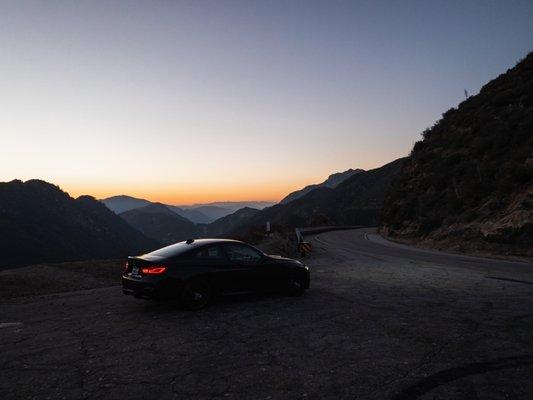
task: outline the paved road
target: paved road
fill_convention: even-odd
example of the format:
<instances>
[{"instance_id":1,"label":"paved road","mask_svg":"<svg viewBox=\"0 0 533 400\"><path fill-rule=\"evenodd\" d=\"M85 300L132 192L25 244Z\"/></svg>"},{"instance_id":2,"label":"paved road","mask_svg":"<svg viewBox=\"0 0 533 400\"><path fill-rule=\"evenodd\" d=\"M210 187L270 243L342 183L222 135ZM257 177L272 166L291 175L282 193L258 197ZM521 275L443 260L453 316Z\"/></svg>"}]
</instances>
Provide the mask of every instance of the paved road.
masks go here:
<instances>
[{"instance_id":1,"label":"paved road","mask_svg":"<svg viewBox=\"0 0 533 400\"><path fill-rule=\"evenodd\" d=\"M167 305L139 301L123 296L116 287L12 300L0 305L0 398L135 399L533 399L533 265L480 259L424 252L387 243L368 230L321 233L313 238L314 256L308 260L312 273L312 289L301 298L290 298L279 295L228 298L203 311L194 313L177 310Z\"/></svg>"}]
</instances>

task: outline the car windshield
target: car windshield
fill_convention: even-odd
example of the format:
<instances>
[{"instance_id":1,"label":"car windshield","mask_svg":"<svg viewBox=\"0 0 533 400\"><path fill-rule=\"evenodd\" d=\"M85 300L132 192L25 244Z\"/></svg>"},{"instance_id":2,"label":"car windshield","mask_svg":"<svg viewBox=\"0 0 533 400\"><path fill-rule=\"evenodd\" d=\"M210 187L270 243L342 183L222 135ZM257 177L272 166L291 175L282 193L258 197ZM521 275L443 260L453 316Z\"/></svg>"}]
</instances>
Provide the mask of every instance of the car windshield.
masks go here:
<instances>
[{"instance_id":1,"label":"car windshield","mask_svg":"<svg viewBox=\"0 0 533 400\"><path fill-rule=\"evenodd\" d=\"M191 249L191 245L186 242L178 242L180 243L173 244L159 249L147 254L149 256L159 257L164 258L172 258L182 254L187 251Z\"/></svg>"}]
</instances>

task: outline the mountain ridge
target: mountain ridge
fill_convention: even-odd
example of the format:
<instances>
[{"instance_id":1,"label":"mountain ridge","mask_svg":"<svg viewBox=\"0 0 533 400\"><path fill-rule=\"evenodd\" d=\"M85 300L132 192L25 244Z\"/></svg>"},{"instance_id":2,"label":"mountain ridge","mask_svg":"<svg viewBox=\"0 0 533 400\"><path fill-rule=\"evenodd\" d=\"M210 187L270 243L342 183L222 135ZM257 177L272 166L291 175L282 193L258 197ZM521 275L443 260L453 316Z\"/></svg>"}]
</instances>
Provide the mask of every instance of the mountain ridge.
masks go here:
<instances>
[{"instance_id":1,"label":"mountain ridge","mask_svg":"<svg viewBox=\"0 0 533 400\"><path fill-rule=\"evenodd\" d=\"M32 179L25 182L18 180L0 183L0 231L10 233L0 240L0 249L2 253L1 266L16 266L44 262L53 262L124 257L128 255L141 253L159 246L158 242L148 238L133 228L106 207L91 196L81 196L74 199L57 186L41 180Z\"/></svg>"},{"instance_id":2,"label":"mountain ridge","mask_svg":"<svg viewBox=\"0 0 533 400\"><path fill-rule=\"evenodd\" d=\"M201 224L208 224L220 218L231 214L240 209L245 207L256 208L263 208L275 204L274 202L264 201L220 201L222 202L203 203L199 203L191 205L174 205L164 204L177 214L189 220L194 223ZM110 209L117 214L151 204L156 203L148 200L126 195L117 195L99 200L103 203Z\"/></svg>"},{"instance_id":3,"label":"mountain ridge","mask_svg":"<svg viewBox=\"0 0 533 400\"><path fill-rule=\"evenodd\" d=\"M400 158L378 168L354 174L334 188L320 187L313 190L303 196L285 204L278 204L262 210L238 226L229 236L238 237L248 237L251 231L264 231L266 222L270 222L273 230L285 231L298 227L333 225L378 225L381 207L391 183L398 173L406 158Z\"/></svg>"},{"instance_id":4,"label":"mountain ridge","mask_svg":"<svg viewBox=\"0 0 533 400\"><path fill-rule=\"evenodd\" d=\"M165 244L168 244L192 238L198 237L200 230L196 224L172 211L169 207L161 203L153 203L146 206L132 209L119 214L126 222L146 236Z\"/></svg>"},{"instance_id":5,"label":"mountain ridge","mask_svg":"<svg viewBox=\"0 0 533 400\"><path fill-rule=\"evenodd\" d=\"M313 190L323 187L330 188L334 188L344 181L349 178L353 175L357 173L364 172L364 169L348 169L348 170L341 172L334 173L328 176L328 178L322 182L318 184L314 184L308 185L301 189L292 192L283 198L280 202L281 204L285 204L297 199L305 195Z\"/></svg>"}]
</instances>

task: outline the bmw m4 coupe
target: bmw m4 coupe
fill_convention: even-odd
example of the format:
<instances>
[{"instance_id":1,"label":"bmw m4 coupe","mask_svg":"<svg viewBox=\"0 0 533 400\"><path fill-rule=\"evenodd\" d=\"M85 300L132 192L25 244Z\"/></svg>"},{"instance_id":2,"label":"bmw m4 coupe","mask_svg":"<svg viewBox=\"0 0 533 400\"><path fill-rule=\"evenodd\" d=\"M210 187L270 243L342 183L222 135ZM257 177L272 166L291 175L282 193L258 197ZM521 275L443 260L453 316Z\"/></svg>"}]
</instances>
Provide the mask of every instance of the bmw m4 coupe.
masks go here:
<instances>
[{"instance_id":1,"label":"bmw m4 coupe","mask_svg":"<svg viewBox=\"0 0 533 400\"><path fill-rule=\"evenodd\" d=\"M215 295L253 291L283 291L292 295L300 295L309 288L310 276L308 267L298 261L278 256L267 255L251 245L236 240L218 239L198 239L180 242L140 256L128 257L122 277L123 293L139 298L154 299L179 299L185 308L196 310L207 306Z\"/></svg>"}]
</instances>

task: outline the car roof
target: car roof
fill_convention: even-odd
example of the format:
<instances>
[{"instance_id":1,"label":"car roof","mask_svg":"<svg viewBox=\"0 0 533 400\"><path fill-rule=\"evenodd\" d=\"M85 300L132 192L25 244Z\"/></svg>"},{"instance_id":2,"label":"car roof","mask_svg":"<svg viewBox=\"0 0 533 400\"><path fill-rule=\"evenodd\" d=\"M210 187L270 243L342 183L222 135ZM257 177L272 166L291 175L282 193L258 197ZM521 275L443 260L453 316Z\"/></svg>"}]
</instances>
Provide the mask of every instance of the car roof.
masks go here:
<instances>
[{"instance_id":1,"label":"car roof","mask_svg":"<svg viewBox=\"0 0 533 400\"><path fill-rule=\"evenodd\" d=\"M232 239L216 238L202 238L198 239L190 239L193 240L192 245L202 245L216 243L227 242L231 242L244 243L241 241Z\"/></svg>"},{"instance_id":2,"label":"car roof","mask_svg":"<svg viewBox=\"0 0 533 400\"><path fill-rule=\"evenodd\" d=\"M210 238L202 238L200 239L192 239L175 243L142 255L135 258L138 258L148 260L167 258L174 257L194 249L214 244L235 243L240 243L245 244L244 242L232 239Z\"/></svg>"}]
</instances>

